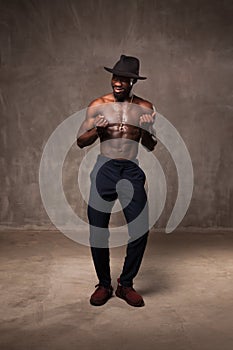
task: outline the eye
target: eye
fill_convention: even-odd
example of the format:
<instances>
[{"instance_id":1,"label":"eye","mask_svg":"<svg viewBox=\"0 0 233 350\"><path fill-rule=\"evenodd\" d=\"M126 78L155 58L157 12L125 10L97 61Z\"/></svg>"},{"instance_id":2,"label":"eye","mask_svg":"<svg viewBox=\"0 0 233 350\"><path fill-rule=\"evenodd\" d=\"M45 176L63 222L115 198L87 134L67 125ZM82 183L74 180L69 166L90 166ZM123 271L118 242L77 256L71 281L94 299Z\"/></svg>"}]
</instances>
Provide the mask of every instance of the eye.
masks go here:
<instances>
[{"instance_id":1,"label":"eye","mask_svg":"<svg viewBox=\"0 0 233 350\"><path fill-rule=\"evenodd\" d=\"M130 83L130 79L126 77L117 76L113 75L112 80L113 81L120 81L118 82L129 84Z\"/></svg>"}]
</instances>

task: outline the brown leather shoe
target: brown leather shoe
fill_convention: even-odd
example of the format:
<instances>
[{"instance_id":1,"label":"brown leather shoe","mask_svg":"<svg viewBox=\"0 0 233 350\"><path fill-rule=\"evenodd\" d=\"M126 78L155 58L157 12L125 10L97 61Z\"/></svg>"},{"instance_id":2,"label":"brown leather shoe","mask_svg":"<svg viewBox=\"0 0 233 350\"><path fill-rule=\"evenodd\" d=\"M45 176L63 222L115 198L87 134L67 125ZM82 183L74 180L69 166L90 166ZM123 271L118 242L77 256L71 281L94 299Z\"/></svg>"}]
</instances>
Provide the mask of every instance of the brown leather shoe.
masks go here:
<instances>
[{"instance_id":1,"label":"brown leather shoe","mask_svg":"<svg viewBox=\"0 0 233 350\"><path fill-rule=\"evenodd\" d=\"M113 287L111 286L108 288L105 287L99 284L98 283L95 287L95 288L98 287L95 291L91 296L90 301L91 305L98 306L100 306L104 304L112 297L113 291Z\"/></svg>"},{"instance_id":2,"label":"brown leather shoe","mask_svg":"<svg viewBox=\"0 0 233 350\"><path fill-rule=\"evenodd\" d=\"M119 284L119 277L118 280L118 285L115 293L117 297L124 299L129 305L136 307L141 307L145 305L144 302L144 301L140 294L137 293L133 287L125 287Z\"/></svg>"}]
</instances>

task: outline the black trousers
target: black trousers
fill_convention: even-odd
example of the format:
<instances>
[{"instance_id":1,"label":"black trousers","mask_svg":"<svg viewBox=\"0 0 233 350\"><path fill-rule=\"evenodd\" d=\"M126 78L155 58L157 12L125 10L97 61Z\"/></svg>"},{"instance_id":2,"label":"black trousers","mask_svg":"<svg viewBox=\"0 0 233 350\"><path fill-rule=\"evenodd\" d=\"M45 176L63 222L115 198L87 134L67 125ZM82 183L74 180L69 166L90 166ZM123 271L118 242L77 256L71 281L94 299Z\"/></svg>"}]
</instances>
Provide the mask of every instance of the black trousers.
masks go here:
<instances>
[{"instance_id":1,"label":"black trousers","mask_svg":"<svg viewBox=\"0 0 233 350\"><path fill-rule=\"evenodd\" d=\"M90 175L91 179L91 187L88 208L88 217L90 225L90 239L91 251L96 272L100 284L107 287L111 284L110 261L108 242L110 234L108 228L112 208L117 198L120 200L127 223L129 238L127 246L125 259L122 272L120 276L120 283L124 286L128 287L133 285L133 281L139 270L147 242L149 229L148 218L148 208L147 197L144 186L145 184L145 174L139 166L137 159L131 160L124 160L112 159L99 155L96 163ZM119 182L121 180L128 180L131 184L123 181Z\"/></svg>"}]
</instances>

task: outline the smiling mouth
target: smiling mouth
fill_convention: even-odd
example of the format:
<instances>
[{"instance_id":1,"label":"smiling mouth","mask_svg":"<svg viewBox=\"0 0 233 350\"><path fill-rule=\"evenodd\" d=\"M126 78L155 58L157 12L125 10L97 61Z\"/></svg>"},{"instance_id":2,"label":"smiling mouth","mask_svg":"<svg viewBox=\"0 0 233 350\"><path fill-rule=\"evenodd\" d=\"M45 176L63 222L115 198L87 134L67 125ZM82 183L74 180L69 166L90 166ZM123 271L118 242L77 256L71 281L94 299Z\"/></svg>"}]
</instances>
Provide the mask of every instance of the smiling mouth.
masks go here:
<instances>
[{"instance_id":1,"label":"smiling mouth","mask_svg":"<svg viewBox=\"0 0 233 350\"><path fill-rule=\"evenodd\" d=\"M124 91L124 89L122 88L114 87L114 92L119 93L125 92Z\"/></svg>"}]
</instances>

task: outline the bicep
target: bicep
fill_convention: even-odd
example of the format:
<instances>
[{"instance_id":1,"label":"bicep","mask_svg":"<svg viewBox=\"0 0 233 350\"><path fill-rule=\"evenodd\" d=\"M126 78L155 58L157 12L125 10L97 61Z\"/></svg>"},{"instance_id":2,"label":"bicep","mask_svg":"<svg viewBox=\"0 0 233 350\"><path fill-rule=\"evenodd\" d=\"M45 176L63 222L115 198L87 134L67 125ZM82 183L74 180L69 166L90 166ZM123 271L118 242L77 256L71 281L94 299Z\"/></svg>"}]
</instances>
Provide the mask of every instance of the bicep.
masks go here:
<instances>
[{"instance_id":1,"label":"bicep","mask_svg":"<svg viewBox=\"0 0 233 350\"><path fill-rule=\"evenodd\" d=\"M98 110L96 105L94 104L96 103L91 103L88 107L86 112L86 116L85 119L81 125L79 130L78 133L77 137L81 136L82 134L91 129L94 127L94 123L96 115L98 114Z\"/></svg>"},{"instance_id":2,"label":"bicep","mask_svg":"<svg viewBox=\"0 0 233 350\"><path fill-rule=\"evenodd\" d=\"M84 133L94 127L94 122L95 118L93 117L89 117L91 118L86 118L81 125L79 129L77 137L81 136Z\"/></svg>"}]
</instances>

